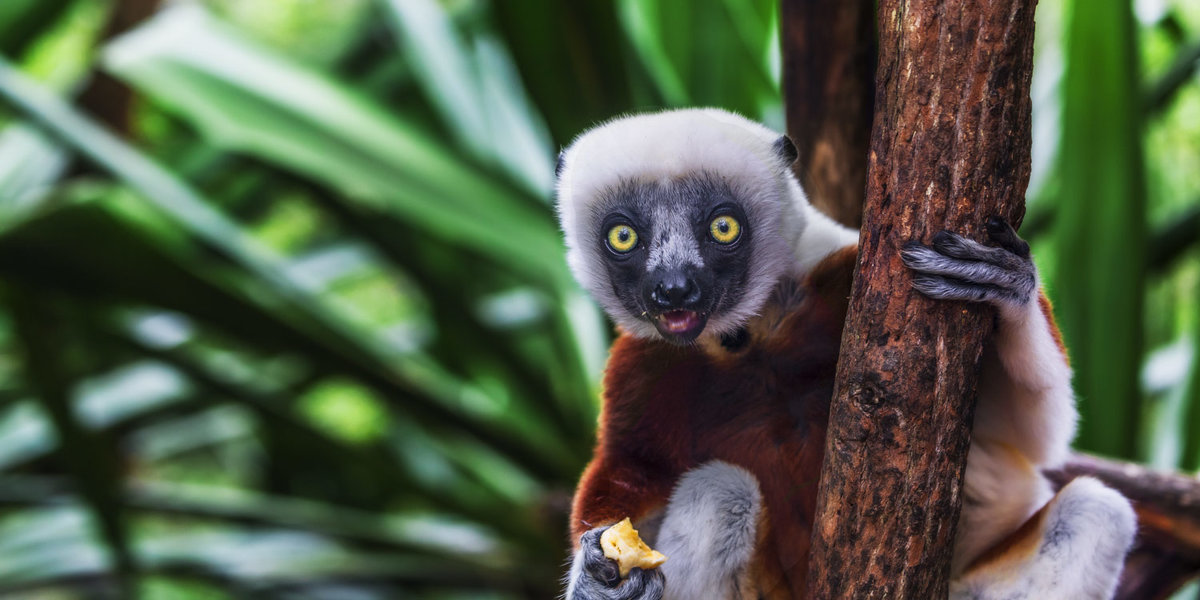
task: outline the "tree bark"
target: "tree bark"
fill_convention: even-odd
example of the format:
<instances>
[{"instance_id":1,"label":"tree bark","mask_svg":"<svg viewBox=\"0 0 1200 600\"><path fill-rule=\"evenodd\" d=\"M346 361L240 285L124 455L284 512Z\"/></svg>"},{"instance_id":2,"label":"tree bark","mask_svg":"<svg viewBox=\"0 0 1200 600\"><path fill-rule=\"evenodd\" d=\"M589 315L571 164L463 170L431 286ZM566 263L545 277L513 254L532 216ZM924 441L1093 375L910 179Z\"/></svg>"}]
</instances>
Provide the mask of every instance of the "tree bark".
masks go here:
<instances>
[{"instance_id":1,"label":"tree bark","mask_svg":"<svg viewBox=\"0 0 1200 600\"><path fill-rule=\"evenodd\" d=\"M1024 213L1023 199L1029 175L1030 109L1034 0L944 0L881 0L879 8L880 53L864 222L850 308L845 327L819 490L809 580L812 598L945 598L982 345L993 314L983 306L931 301L911 291L909 275L897 252L907 240L928 240L944 228L982 240L985 218L998 214L1017 225Z\"/></svg>"},{"instance_id":2,"label":"tree bark","mask_svg":"<svg viewBox=\"0 0 1200 600\"><path fill-rule=\"evenodd\" d=\"M872 117L876 50L873 0L783 0L781 6L783 57L783 90L787 115L787 129L800 154L794 168L813 204L823 212L844 224L856 228L860 227L867 168L867 152Z\"/></svg>"}]
</instances>

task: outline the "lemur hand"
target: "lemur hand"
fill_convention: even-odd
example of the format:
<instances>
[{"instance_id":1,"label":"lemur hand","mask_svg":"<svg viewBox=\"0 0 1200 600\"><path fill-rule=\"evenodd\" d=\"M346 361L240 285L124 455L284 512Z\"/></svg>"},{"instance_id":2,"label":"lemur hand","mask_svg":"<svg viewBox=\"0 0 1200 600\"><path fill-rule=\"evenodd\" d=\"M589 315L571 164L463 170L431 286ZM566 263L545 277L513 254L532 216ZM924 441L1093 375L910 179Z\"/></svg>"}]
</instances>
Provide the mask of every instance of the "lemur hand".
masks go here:
<instances>
[{"instance_id":1,"label":"lemur hand","mask_svg":"<svg viewBox=\"0 0 1200 600\"><path fill-rule=\"evenodd\" d=\"M619 575L617 563L605 556L600 543L601 534L609 528L605 526L592 529L581 535L580 548L569 576L567 600L661 600L663 593L664 578L661 569L652 569L648 571L637 568L630 570L628 577L622 579Z\"/></svg>"},{"instance_id":2,"label":"lemur hand","mask_svg":"<svg viewBox=\"0 0 1200 600\"><path fill-rule=\"evenodd\" d=\"M991 217L986 224L988 236L998 247L986 246L948 231L943 231L935 235L931 246L925 246L917 242L908 242L901 253L903 262L915 272L913 286L925 295L935 299L958 300L991 303L1002 310L1023 307L1034 299L1038 284L1035 266L1030 256L1029 245L1021 239L1007 222L997 217Z\"/></svg>"}]
</instances>

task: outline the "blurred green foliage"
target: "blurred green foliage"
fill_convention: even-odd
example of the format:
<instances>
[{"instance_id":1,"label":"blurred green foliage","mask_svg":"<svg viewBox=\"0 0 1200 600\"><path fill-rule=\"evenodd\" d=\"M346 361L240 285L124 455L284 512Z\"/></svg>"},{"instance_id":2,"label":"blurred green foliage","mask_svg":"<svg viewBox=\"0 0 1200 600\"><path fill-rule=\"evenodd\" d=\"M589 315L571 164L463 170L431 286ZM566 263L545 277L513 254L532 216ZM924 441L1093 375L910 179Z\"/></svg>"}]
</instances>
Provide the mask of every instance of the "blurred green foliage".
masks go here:
<instances>
[{"instance_id":1,"label":"blurred green foliage","mask_svg":"<svg viewBox=\"0 0 1200 600\"><path fill-rule=\"evenodd\" d=\"M151 598L547 598L555 595L566 543L565 515L574 481L590 454L608 326L567 274L551 204L553 154L586 126L625 111L704 103L737 110L782 129L777 6L769 0L522 0L211 0L176 3L118 35L119 10L157 3L130 0L5 0L0 8L0 505L0 596L42 598L140 597ZM1028 230L1075 352L1087 448L1195 470L1200 459L1200 355L1192 350L1200 327L1200 267L1193 244L1200 232L1200 90L1195 73L1200 37L1200 6L1182 0L1073 12L1078 1L1040 7L1031 219L1055 225ZM103 99L115 99L132 118L114 123ZM135 92L127 98L101 84L112 77Z\"/></svg>"},{"instance_id":2,"label":"blurred green foliage","mask_svg":"<svg viewBox=\"0 0 1200 600\"><path fill-rule=\"evenodd\" d=\"M1136 429L1127 425L1138 421L1138 381L1142 342L1142 323L1122 316L1141 314L1144 285L1146 210L1140 134L1138 79L1136 67L1133 8L1129 3L1113 2L1089 6L1073 5L1067 31L1065 52L1068 67L1063 81L1061 170L1055 236L1058 264L1055 281L1056 297L1063 309L1059 317L1077 376L1076 389L1089 418L1082 422L1078 442L1082 446L1116 456L1132 456Z\"/></svg>"}]
</instances>

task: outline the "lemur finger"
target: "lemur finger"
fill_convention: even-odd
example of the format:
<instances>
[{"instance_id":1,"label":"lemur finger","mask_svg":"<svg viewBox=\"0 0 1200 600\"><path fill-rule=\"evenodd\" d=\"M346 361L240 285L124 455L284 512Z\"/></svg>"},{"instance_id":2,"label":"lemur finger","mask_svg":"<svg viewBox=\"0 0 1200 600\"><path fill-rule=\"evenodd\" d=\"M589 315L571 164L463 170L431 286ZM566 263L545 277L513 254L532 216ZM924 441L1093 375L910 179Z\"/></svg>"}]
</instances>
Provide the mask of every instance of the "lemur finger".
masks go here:
<instances>
[{"instance_id":1,"label":"lemur finger","mask_svg":"<svg viewBox=\"0 0 1200 600\"><path fill-rule=\"evenodd\" d=\"M943 231L938 233L933 237L931 246L940 253L950 257L959 259L985 262L1008 269L1019 269L1027 259L1023 259L1005 248L989 247L949 231Z\"/></svg>"},{"instance_id":2,"label":"lemur finger","mask_svg":"<svg viewBox=\"0 0 1200 600\"><path fill-rule=\"evenodd\" d=\"M971 283L944 276L920 274L914 277L912 283L913 287L925 295L935 299L980 302L996 304L1021 305L1027 300L1010 290L992 285Z\"/></svg>"},{"instance_id":3,"label":"lemur finger","mask_svg":"<svg viewBox=\"0 0 1200 600\"><path fill-rule=\"evenodd\" d=\"M1020 269L1028 262L1028 258L1022 258L1004 248L997 248L981 244L977 241L969 240L958 234L950 232L938 232L931 243L931 248L951 258L957 258L963 260L975 260L1000 266L1005 269Z\"/></svg>"},{"instance_id":4,"label":"lemur finger","mask_svg":"<svg viewBox=\"0 0 1200 600\"><path fill-rule=\"evenodd\" d=\"M585 573L572 589L571 596L566 600L659 600L663 597L665 578L660 569L645 571L639 568L633 568L625 579L612 586L605 585L595 580Z\"/></svg>"},{"instance_id":5,"label":"lemur finger","mask_svg":"<svg viewBox=\"0 0 1200 600\"><path fill-rule=\"evenodd\" d=\"M620 587L627 589L629 595L622 597L630 600L660 600L663 595L665 578L661 569L644 570L639 568L635 568L630 571L628 578Z\"/></svg>"},{"instance_id":6,"label":"lemur finger","mask_svg":"<svg viewBox=\"0 0 1200 600\"><path fill-rule=\"evenodd\" d=\"M1006 220L995 216L988 219L986 223L986 228L990 239L1002 247L1022 258L1030 258L1030 245L1018 236L1015 230Z\"/></svg>"},{"instance_id":7,"label":"lemur finger","mask_svg":"<svg viewBox=\"0 0 1200 600\"><path fill-rule=\"evenodd\" d=\"M598 527L584 533L581 537L580 544L581 552L585 553L583 566L585 571L598 582L609 587L616 586L621 580L617 563L611 559L605 556L600 541L600 537L607 527Z\"/></svg>"},{"instance_id":8,"label":"lemur finger","mask_svg":"<svg viewBox=\"0 0 1200 600\"><path fill-rule=\"evenodd\" d=\"M1022 268L1017 270L1008 269L986 262L950 258L930 248L915 244L909 244L901 253L902 259L906 266L919 273L948 276L968 283L992 285L1009 290L1021 296L1031 294L1037 282L1031 270Z\"/></svg>"}]
</instances>

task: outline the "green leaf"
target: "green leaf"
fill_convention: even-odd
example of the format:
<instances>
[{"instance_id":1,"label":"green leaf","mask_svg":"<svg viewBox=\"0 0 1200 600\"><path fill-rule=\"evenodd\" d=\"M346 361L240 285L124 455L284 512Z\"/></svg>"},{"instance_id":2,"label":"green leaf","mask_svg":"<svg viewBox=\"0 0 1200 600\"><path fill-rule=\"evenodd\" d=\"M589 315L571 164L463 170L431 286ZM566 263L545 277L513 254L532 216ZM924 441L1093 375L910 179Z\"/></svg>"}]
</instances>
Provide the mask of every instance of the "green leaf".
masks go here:
<instances>
[{"instance_id":1,"label":"green leaf","mask_svg":"<svg viewBox=\"0 0 1200 600\"><path fill-rule=\"evenodd\" d=\"M67 0L6 0L0 3L0 54L12 57L18 56L35 40L58 21L73 3Z\"/></svg>"},{"instance_id":2,"label":"green leaf","mask_svg":"<svg viewBox=\"0 0 1200 600\"><path fill-rule=\"evenodd\" d=\"M663 101L652 92L654 87L623 32L617 14L617 4L611 0L523 0L519 2L492 2L489 7L496 19L498 31L512 53L521 80L525 82L532 102L545 118L555 143L562 147L584 129L634 107L660 105Z\"/></svg>"},{"instance_id":3,"label":"green leaf","mask_svg":"<svg viewBox=\"0 0 1200 600\"><path fill-rule=\"evenodd\" d=\"M197 8L185 7L170 10L112 44L104 54L109 69L192 122L218 147L241 151L325 183L356 199L433 233L450 243L469 247L536 280L562 284L567 278L558 235L549 214L536 202L464 161L423 127L403 120L358 92L236 36Z\"/></svg>"},{"instance_id":4,"label":"green leaf","mask_svg":"<svg viewBox=\"0 0 1200 600\"><path fill-rule=\"evenodd\" d=\"M552 431L540 436L517 433L512 427L528 427L532 423L503 420L469 402L484 393L476 386L458 381L429 360L412 353L389 364L362 349L352 337L331 333L300 306L281 301L271 288L255 289L251 296L213 278L212 269L190 263L186 252L133 227L99 204L86 203L53 210L0 236L0 272L9 280L68 293L78 299L110 300L123 299L148 303L188 314L235 336L276 351L301 352L319 363L361 380L389 399L393 409L435 431L462 430L472 433L498 451L515 456L520 464L542 472L560 472L572 469L553 445L538 447L554 437Z\"/></svg>"},{"instance_id":5,"label":"green leaf","mask_svg":"<svg viewBox=\"0 0 1200 600\"><path fill-rule=\"evenodd\" d=\"M377 513L340 508L314 501L255 493L251 491L154 481L144 481L131 484L126 491L128 504L137 510L224 522L249 522L278 528L310 532L362 545L374 545L446 558L454 556L465 566L494 570L512 563L511 549L487 533L444 517L431 516L386 518Z\"/></svg>"},{"instance_id":6,"label":"green leaf","mask_svg":"<svg viewBox=\"0 0 1200 600\"><path fill-rule=\"evenodd\" d=\"M758 118L769 105L778 104L778 81L770 67L774 56L770 43L775 4L766 0L693 3L689 0L622 0L619 4L621 18L628 35L661 94L669 105L678 106L691 104L723 107Z\"/></svg>"},{"instance_id":7,"label":"green leaf","mask_svg":"<svg viewBox=\"0 0 1200 600\"><path fill-rule=\"evenodd\" d=\"M550 449L536 449L536 438L506 430L510 423L473 409L464 399L480 395L478 387L458 380L426 358L414 354L398 355L377 334L345 321L327 302L290 277L282 259L244 232L184 182L105 131L53 95L38 87L0 58L0 97L15 105L93 161L136 189L148 203L173 223L222 253L252 277L242 283L273 304L267 312L290 312L288 329L305 331L299 337L307 347L321 347L323 352L332 350L342 364L397 401L403 401L406 410L430 424L454 424L491 443L498 449L519 456L525 464L546 469L562 469L548 466L559 460ZM112 276L138 286L150 298L169 295L209 318L219 318L219 313L169 290L155 289L154 282L130 276L114 263ZM552 254L545 248L537 263L556 266L561 278L561 250L555 233ZM521 228L495 231L489 222L477 223L480 227L511 242L516 237L509 234ZM34 235L59 237L68 230L51 226ZM63 242L52 242L49 248L21 255L32 256L64 249ZM86 273L72 283L95 282L95 273ZM19 260L8 264L18 270L29 263ZM86 228L87 235L69 242L81 242L96 234ZM474 219L455 218L459 223L476 223ZM118 235L115 247L127 242ZM177 274L186 267L174 267ZM46 244L44 238L33 243ZM526 261L522 266L537 266Z\"/></svg>"},{"instance_id":8,"label":"green leaf","mask_svg":"<svg viewBox=\"0 0 1200 600\"><path fill-rule=\"evenodd\" d=\"M673 61L663 41L661 34L664 28L658 9L662 3L637 0L622 0L619 5L622 22L642 60L651 74L658 89L669 105L680 106L691 104L691 98L685 82L686 77L681 67ZM682 32L689 31L690 27L678 27Z\"/></svg>"},{"instance_id":9,"label":"green leaf","mask_svg":"<svg viewBox=\"0 0 1200 600\"><path fill-rule=\"evenodd\" d=\"M121 473L118 464L118 458L102 437L86 427L75 408L72 388L80 380L87 359L80 340L81 333L77 325L78 315L60 299L27 290L8 289L5 298L8 310L14 315L17 333L23 349L25 371L37 394L39 402L58 438L57 455L77 484L79 493L96 522L98 533L111 551L114 570L121 588L126 591L130 588L138 568L129 540L126 515L120 504Z\"/></svg>"},{"instance_id":10,"label":"green leaf","mask_svg":"<svg viewBox=\"0 0 1200 600\"><path fill-rule=\"evenodd\" d=\"M501 40L485 33L468 37L460 34L444 8L435 0L389 0L384 3L398 36L404 57L450 130L455 132L458 143L490 162L502 165L538 196L548 198L553 182L553 154L544 123L530 103L515 67Z\"/></svg>"},{"instance_id":11,"label":"green leaf","mask_svg":"<svg viewBox=\"0 0 1200 600\"><path fill-rule=\"evenodd\" d=\"M31 208L48 190L50 185L66 170L68 156L63 148L49 139L38 130L25 123L13 123L0 131L0 222L16 219L20 213Z\"/></svg>"},{"instance_id":12,"label":"green leaf","mask_svg":"<svg viewBox=\"0 0 1200 600\"><path fill-rule=\"evenodd\" d=\"M525 93L517 71L500 39L490 36L479 36L475 44L475 55L481 90L480 102L486 107L490 136L490 148L493 159L502 165L528 189L541 199L550 201L554 183L553 167L555 159L545 124Z\"/></svg>"},{"instance_id":13,"label":"green leaf","mask_svg":"<svg viewBox=\"0 0 1200 600\"><path fill-rule=\"evenodd\" d=\"M434 0L385 0L384 5L393 26L398 30L400 46L406 61L420 79L422 87L442 114L444 122L454 131L461 144L479 154L486 154L488 150L480 133L488 130L486 110L476 65L468 43L461 37L441 5Z\"/></svg>"},{"instance_id":14,"label":"green leaf","mask_svg":"<svg viewBox=\"0 0 1200 600\"><path fill-rule=\"evenodd\" d=\"M57 435L33 402L26 401L16 403L0 414L0 471L7 469L10 465L23 462L51 451L58 443Z\"/></svg>"}]
</instances>

